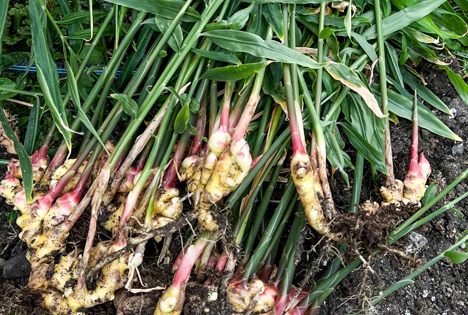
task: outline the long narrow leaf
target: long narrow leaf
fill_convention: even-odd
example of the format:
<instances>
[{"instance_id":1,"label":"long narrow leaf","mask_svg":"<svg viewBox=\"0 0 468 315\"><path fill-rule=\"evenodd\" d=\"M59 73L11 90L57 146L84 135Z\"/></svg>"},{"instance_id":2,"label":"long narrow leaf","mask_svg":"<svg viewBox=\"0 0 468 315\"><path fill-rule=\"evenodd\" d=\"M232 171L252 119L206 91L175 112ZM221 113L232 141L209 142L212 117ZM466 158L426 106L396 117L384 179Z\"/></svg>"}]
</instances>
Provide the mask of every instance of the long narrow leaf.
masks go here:
<instances>
[{"instance_id":1,"label":"long narrow leaf","mask_svg":"<svg viewBox=\"0 0 468 315\"><path fill-rule=\"evenodd\" d=\"M8 20L7 17L9 2L9 0L0 0L0 59L2 55L3 37L5 33Z\"/></svg>"},{"instance_id":2,"label":"long narrow leaf","mask_svg":"<svg viewBox=\"0 0 468 315\"><path fill-rule=\"evenodd\" d=\"M418 105L418 125L434 133L447 138L458 141L462 140L459 136L455 134L441 121L430 111L426 108ZM409 99L391 90L388 90L388 101L389 110L399 116L412 121L413 113L413 102ZM373 84L371 88L374 94L380 99L380 93L377 85Z\"/></svg>"},{"instance_id":3,"label":"long narrow leaf","mask_svg":"<svg viewBox=\"0 0 468 315\"><path fill-rule=\"evenodd\" d=\"M389 35L395 32L428 15L443 3L447 0L432 0L430 1L424 1L406 8L393 14L386 18L382 20L382 30L383 36ZM362 35L366 37L368 40L377 38L377 29L375 25L365 31Z\"/></svg>"},{"instance_id":4,"label":"long narrow leaf","mask_svg":"<svg viewBox=\"0 0 468 315\"><path fill-rule=\"evenodd\" d=\"M449 79L457 91L459 95L465 103L466 104L468 104L468 86L467 84L461 76L452 71L449 67L445 66L442 68L444 68L449 78Z\"/></svg>"},{"instance_id":5,"label":"long narrow leaf","mask_svg":"<svg viewBox=\"0 0 468 315\"><path fill-rule=\"evenodd\" d=\"M327 71L334 79L339 81L360 95L366 103L369 108L373 111L376 116L381 118L385 117L380 108L374 96L356 74L356 73L349 68L345 65L340 63L330 62L325 68Z\"/></svg>"},{"instance_id":6,"label":"long narrow leaf","mask_svg":"<svg viewBox=\"0 0 468 315\"><path fill-rule=\"evenodd\" d=\"M59 79L56 64L51 55L47 42L42 22L44 14L41 4L38 0L31 0L29 3L29 7L31 22L31 30L33 42L33 49L35 54L38 80L47 105L50 110L57 128L63 136L68 149L71 150L71 135L70 130L68 127L66 111L61 98L59 84Z\"/></svg>"},{"instance_id":7,"label":"long narrow leaf","mask_svg":"<svg viewBox=\"0 0 468 315\"><path fill-rule=\"evenodd\" d=\"M77 115L84 125L98 141L101 145L104 150L109 154L106 147L104 143L95 129L93 125L82 108L80 98L77 81L76 81L74 72L67 60L66 65L68 72L67 80L68 82L68 86L71 96L72 100L75 105L77 111Z\"/></svg>"},{"instance_id":8,"label":"long narrow leaf","mask_svg":"<svg viewBox=\"0 0 468 315\"><path fill-rule=\"evenodd\" d=\"M31 111L28 121L24 143L25 150L26 150L28 155L32 155L34 151L35 142L39 133L39 121L41 110L40 102L37 100L34 106Z\"/></svg>"},{"instance_id":9,"label":"long narrow leaf","mask_svg":"<svg viewBox=\"0 0 468 315\"><path fill-rule=\"evenodd\" d=\"M285 46L279 42L271 40L263 40L260 36L246 32L234 30L215 30L200 34L207 37L220 47L233 51L238 51L248 53L256 57L260 57L285 63L289 63L298 64L312 69L316 69L325 66L327 63L320 64L313 60L313 59L303 55Z\"/></svg>"},{"instance_id":10,"label":"long narrow leaf","mask_svg":"<svg viewBox=\"0 0 468 315\"><path fill-rule=\"evenodd\" d=\"M378 151L372 146L350 125L346 123L340 123L350 142L370 163L374 165L376 169L385 174L388 174L388 172L385 164L384 153L383 151Z\"/></svg>"},{"instance_id":11,"label":"long narrow leaf","mask_svg":"<svg viewBox=\"0 0 468 315\"><path fill-rule=\"evenodd\" d=\"M452 115L449 108L445 104L445 103L423 84L403 67L400 67L400 71L403 77L404 81L413 91L417 90L419 96L427 102L436 108L447 114Z\"/></svg>"},{"instance_id":12,"label":"long narrow leaf","mask_svg":"<svg viewBox=\"0 0 468 315\"><path fill-rule=\"evenodd\" d=\"M23 186L25 190L26 198L27 202L30 202L32 200L33 180L33 173L32 164L29 156L24 147L17 138L10 125L4 113L2 105L0 108L0 122L7 136L13 141L15 150L17 152L20 163L23 181Z\"/></svg>"},{"instance_id":13,"label":"long narrow leaf","mask_svg":"<svg viewBox=\"0 0 468 315\"><path fill-rule=\"evenodd\" d=\"M120 5L141 11L152 13L169 19L174 19L181 9L185 3L185 1L177 0L107 0L105 1ZM200 20L200 16L196 10L191 7L189 7L187 11L183 16L181 20L185 22L195 22Z\"/></svg>"},{"instance_id":14,"label":"long narrow leaf","mask_svg":"<svg viewBox=\"0 0 468 315\"><path fill-rule=\"evenodd\" d=\"M224 67L220 67L213 69L209 70L203 74L200 78L200 80L205 79L220 81L235 81L247 78L253 75L261 70L267 66L269 62L261 62L259 63L254 63L239 65L233 65Z\"/></svg>"},{"instance_id":15,"label":"long narrow leaf","mask_svg":"<svg viewBox=\"0 0 468 315\"><path fill-rule=\"evenodd\" d=\"M210 59L228 63L230 63L238 65L242 64L242 63L237 56L233 54L220 51L210 51L193 48L191 51L195 53L200 56Z\"/></svg>"}]
</instances>

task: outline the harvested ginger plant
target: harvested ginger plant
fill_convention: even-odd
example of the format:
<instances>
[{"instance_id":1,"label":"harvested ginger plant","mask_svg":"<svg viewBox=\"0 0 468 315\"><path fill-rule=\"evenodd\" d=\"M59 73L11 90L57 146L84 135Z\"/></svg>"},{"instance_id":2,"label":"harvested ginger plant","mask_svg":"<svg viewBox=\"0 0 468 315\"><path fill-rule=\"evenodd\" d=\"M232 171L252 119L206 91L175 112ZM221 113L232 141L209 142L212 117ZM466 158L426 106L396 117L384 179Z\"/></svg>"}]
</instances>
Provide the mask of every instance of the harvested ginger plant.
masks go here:
<instances>
[{"instance_id":1,"label":"harvested ginger plant","mask_svg":"<svg viewBox=\"0 0 468 315\"><path fill-rule=\"evenodd\" d=\"M0 141L14 157L1 163L7 169L0 183L0 196L12 210L7 213L11 223L17 225L31 269L27 286L37 303L50 314L83 314L107 308L107 313L126 314L249 314L316 314L338 283L362 264L371 269L364 257L378 256L378 250L402 251L389 245L459 202L465 195L426 217L420 217L467 176L466 171L438 196L426 185L432 169L423 153L419 154L418 127L451 140L460 140L426 105L450 115L448 107L418 80L416 64L422 59L444 66L432 49L452 49L453 41L462 37L438 16L444 12L458 12L447 2L384 3L385 19L379 1L236 1L152 0L148 2L114 0L79 2L31 0L26 12L31 22L31 55L3 49L0 58L0 105L9 111L0 110ZM395 179L389 127L398 117L413 121L410 167L404 180ZM360 201L363 178L372 177L377 187L381 173L386 177L379 194L366 201ZM453 35L449 44L432 38L435 29L426 30L430 18L435 26ZM340 191L331 189L338 176L352 191L351 199L343 201ZM0 20L1 41L20 24ZM8 70L16 60L33 64L38 75L29 76L30 67ZM0 17L11 17L12 4L0 2ZM450 253L467 239L462 233ZM14 83L11 79L17 69L24 71ZM30 105L34 106L18 109L10 104ZM352 168L355 176L351 182L348 173ZM364 173L365 159L371 168Z\"/></svg>"}]
</instances>

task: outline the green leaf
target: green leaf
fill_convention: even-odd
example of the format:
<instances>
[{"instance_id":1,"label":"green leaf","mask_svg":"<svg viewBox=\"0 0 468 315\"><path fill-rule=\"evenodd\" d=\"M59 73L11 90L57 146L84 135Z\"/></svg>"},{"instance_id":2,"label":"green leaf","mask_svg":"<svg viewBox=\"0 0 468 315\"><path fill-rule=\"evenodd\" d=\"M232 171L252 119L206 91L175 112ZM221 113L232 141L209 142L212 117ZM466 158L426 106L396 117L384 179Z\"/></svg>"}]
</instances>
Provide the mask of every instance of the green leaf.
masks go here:
<instances>
[{"instance_id":1,"label":"green leaf","mask_svg":"<svg viewBox=\"0 0 468 315\"><path fill-rule=\"evenodd\" d=\"M465 262L468 258L468 253L466 252L450 251L448 251L444 253L444 256L448 257L451 261L453 263L461 263Z\"/></svg>"},{"instance_id":2,"label":"green leaf","mask_svg":"<svg viewBox=\"0 0 468 315\"><path fill-rule=\"evenodd\" d=\"M272 29L275 34L277 35L280 40L280 41L284 41L284 29L282 13L281 6L278 4L270 3L272 4L267 4L263 6L263 8L262 12L265 19L268 23Z\"/></svg>"},{"instance_id":3,"label":"green leaf","mask_svg":"<svg viewBox=\"0 0 468 315\"><path fill-rule=\"evenodd\" d=\"M413 91L417 90L419 96L431 105L438 109L447 114L452 115L451 111L439 97L438 97L415 77L403 67L400 67L400 71L402 75L404 81Z\"/></svg>"},{"instance_id":4,"label":"green leaf","mask_svg":"<svg viewBox=\"0 0 468 315\"><path fill-rule=\"evenodd\" d=\"M21 173L22 171L23 186L25 190L26 198L27 202L32 202L33 178L33 173L32 164L29 156L24 147L17 138L8 121L3 110L3 106L0 106L0 122L2 126L7 137L13 141L15 150L17 152L20 163Z\"/></svg>"},{"instance_id":5,"label":"green leaf","mask_svg":"<svg viewBox=\"0 0 468 315\"><path fill-rule=\"evenodd\" d=\"M168 41L169 46L176 52L179 52L182 46L183 38L183 34L182 29L180 25L177 25ZM164 17L156 16L154 18L156 26L162 34L166 33L170 27L173 21Z\"/></svg>"},{"instance_id":6,"label":"green leaf","mask_svg":"<svg viewBox=\"0 0 468 315\"><path fill-rule=\"evenodd\" d=\"M190 124L189 123L189 128L190 134L191 134L201 139L205 142L208 142L208 139L207 138L203 136L198 134L197 129L197 128L193 126Z\"/></svg>"},{"instance_id":7,"label":"green leaf","mask_svg":"<svg viewBox=\"0 0 468 315\"><path fill-rule=\"evenodd\" d=\"M442 68L444 68L449 78L449 79L455 88L461 98L464 102L466 104L468 104L468 85L460 75L453 72L449 67L445 66Z\"/></svg>"},{"instance_id":8,"label":"green leaf","mask_svg":"<svg viewBox=\"0 0 468 315\"><path fill-rule=\"evenodd\" d=\"M378 151L372 146L359 134L355 128L350 125L346 123L340 123L350 142L364 157L366 159L373 165L374 165L376 169L385 174L388 174L388 172L385 164L384 151Z\"/></svg>"},{"instance_id":9,"label":"green leaf","mask_svg":"<svg viewBox=\"0 0 468 315\"><path fill-rule=\"evenodd\" d=\"M334 79L339 81L360 95L366 103L368 107L372 110L377 117L381 118L385 117L381 111L376 99L374 96L356 74L355 72L342 63L330 62L325 68L327 71Z\"/></svg>"},{"instance_id":10,"label":"green leaf","mask_svg":"<svg viewBox=\"0 0 468 315\"><path fill-rule=\"evenodd\" d=\"M90 22L90 15L89 11L79 11L77 12L72 12L65 15L60 21L56 21L56 24L60 25L61 24L70 24L81 23L85 23L89 24ZM93 10L93 17L94 21L96 21L101 18L106 16L108 14L106 11L100 10Z\"/></svg>"},{"instance_id":11,"label":"green leaf","mask_svg":"<svg viewBox=\"0 0 468 315\"><path fill-rule=\"evenodd\" d=\"M243 0L243 2L254 2L257 4L261 4L280 3L284 3L303 4L319 4L325 2L329 2L329 0Z\"/></svg>"},{"instance_id":12,"label":"green leaf","mask_svg":"<svg viewBox=\"0 0 468 315\"><path fill-rule=\"evenodd\" d=\"M18 216L18 211L13 210L11 211L5 212L5 214L9 223L12 224L14 224Z\"/></svg>"},{"instance_id":13,"label":"green leaf","mask_svg":"<svg viewBox=\"0 0 468 315\"><path fill-rule=\"evenodd\" d=\"M374 61L378 59L378 56L376 52L374 47L370 44L367 41L365 37L359 34L352 32L352 36L357 42L368 56L372 61Z\"/></svg>"},{"instance_id":14,"label":"green leaf","mask_svg":"<svg viewBox=\"0 0 468 315\"><path fill-rule=\"evenodd\" d=\"M454 1L460 8L466 12L468 12L468 1L466 0L454 0Z\"/></svg>"},{"instance_id":15,"label":"green leaf","mask_svg":"<svg viewBox=\"0 0 468 315\"><path fill-rule=\"evenodd\" d=\"M35 53L37 76L39 83L47 105L50 110L56 125L59 131L63 136L69 151L71 151L71 134L68 126L66 110L61 97L59 85L59 79L56 64L51 55L45 34L43 24L46 20L42 18L45 14L40 3L36 0L29 1L29 9L31 22L32 46Z\"/></svg>"},{"instance_id":16,"label":"green leaf","mask_svg":"<svg viewBox=\"0 0 468 315\"><path fill-rule=\"evenodd\" d=\"M145 54L148 45L150 41L151 37L154 32L149 26L144 26L139 35L135 49L130 55L122 68L120 75L117 81L118 90L122 90L123 86L129 81L137 67L140 62Z\"/></svg>"},{"instance_id":17,"label":"green leaf","mask_svg":"<svg viewBox=\"0 0 468 315\"><path fill-rule=\"evenodd\" d=\"M203 50L194 48L190 50L200 56L204 57L208 59L239 65L242 64L242 63L237 56L233 54L220 51L213 51Z\"/></svg>"},{"instance_id":18,"label":"green leaf","mask_svg":"<svg viewBox=\"0 0 468 315\"><path fill-rule=\"evenodd\" d=\"M91 36L91 29L89 28L77 31L67 36L68 39L72 39L81 40L89 39ZM108 36L112 36L115 35L115 26L113 25L109 25L107 26L106 26L102 36L104 37ZM100 31L100 27L94 27L93 30L93 36L96 36L99 31Z\"/></svg>"},{"instance_id":19,"label":"green leaf","mask_svg":"<svg viewBox=\"0 0 468 315\"><path fill-rule=\"evenodd\" d=\"M412 23L421 19L429 14L447 0L432 0L430 1L424 1L406 8L397 12L382 20L382 25L381 25L383 36L387 36L404 28ZM368 39L377 39L377 29L375 25L372 26L365 31L361 34Z\"/></svg>"},{"instance_id":20,"label":"green leaf","mask_svg":"<svg viewBox=\"0 0 468 315\"><path fill-rule=\"evenodd\" d=\"M407 36L403 33L402 32L401 50L401 52L399 62L399 63L402 67L406 62L408 58L408 43Z\"/></svg>"},{"instance_id":21,"label":"green leaf","mask_svg":"<svg viewBox=\"0 0 468 315\"><path fill-rule=\"evenodd\" d=\"M418 105L418 125L422 128L424 128L434 133L447 138L458 141L463 141L460 137L455 134L441 121L430 111L425 107ZM412 121L413 109L413 101L398 93L388 89L388 102L389 110L399 116ZM371 87L373 93L377 96L380 101L380 93L379 86L373 83Z\"/></svg>"},{"instance_id":22,"label":"green leaf","mask_svg":"<svg viewBox=\"0 0 468 315\"><path fill-rule=\"evenodd\" d=\"M437 194L437 184L431 184L426 190L424 196L421 201L422 204L425 205L435 198Z\"/></svg>"},{"instance_id":23,"label":"green leaf","mask_svg":"<svg viewBox=\"0 0 468 315\"><path fill-rule=\"evenodd\" d=\"M330 163L336 170L340 172L348 187L349 185L349 178L348 174L344 171L345 165L346 167L343 153L347 154L341 150L335 136L331 132L329 127L324 128L325 137L327 150L327 158Z\"/></svg>"},{"instance_id":24,"label":"green leaf","mask_svg":"<svg viewBox=\"0 0 468 315\"><path fill-rule=\"evenodd\" d=\"M2 56L2 51L3 39L5 32L7 28L7 24L8 20L7 16L9 4L9 0L0 0L0 49L0 59Z\"/></svg>"},{"instance_id":25,"label":"green leaf","mask_svg":"<svg viewBox=\"0 0 468 315\"><path fill-rule=\"evenodd\" d=\"M434 23L430 17L431 16L426 16L416 21L416 24L411 25L415 27L418 25L423 29L423 32L436 34L439 36L444 37L442 32ZM417 0L391 0L392 4L398 8L400 10L402 10L406 8L419 3L419 1Z\"/></svg>"},{"instance_id":26,"label":"green leaf","mask_svg":"<svg viewBox=\"0 0 468 315\"><path fill-rule=\"evenodd\" d=\"M39 125L39 120L41 113L41 108L40 103L37 99L34 106L31 110L28 120L28 124L26 130L24 145L26 151L29 156L33 154L36 141L37 137L39 133L40 123Z\"/></svg>"},{"instance_id":27,"label":"green leaf","mask_svg":"<svg viewBox=\"0 0 468 315\"><path fill-rule=\"evenodd\" d=\"M269 62L265 61L265 62L254 63L238 65L234 65L223 67L219 67L206 71L200 78L200 80L204 79L208 79L218 81L235 81L247 78L253 75L263 69L267 66Z\"/></svg>"},{"instance_id":28,"label":"green leaf","mask_svg":"<svg viewBox=\"0 0 468 315\"><path fill-rule=\"evenodd\" d=\"M13 66L15 66L22 63L28 59L30 55L29 53L25 52L11 52L13 53L6 54L1 56L0 61L0 71L2 71L7 69Z\"/></svg>"},{"instance_id":29,"label":"green leaf","mask_svg":"<svg viewBox=\"0 0 468 315\"><path fill-rule=\"evenodd\" d=\"M346 16L344 21L345 27L346 32L349 38L351 38L351 34L352 16L352 9L353 5L352 0L350 0L348 6Z\"/></svg>"},{"instance_id":30,"label":"green leaf","mask_svg":"<svg viewBox=\"0 0 468 315\"><path fill-rule=\"evenodd\" d=\"M257 57L261 57L280 62L298 64L312 69L316 69L324 66L328 63L319 64L311 58L303 55L287 47L276 41L270 40L264 40L259 36L251 33L234 30L215 30L200 34L207 37L217 45L225 49L247 53Z\"/></svg>"},{"instance_id":31,"label":"green leaf","mask_svg":"<svg viewBox=\"0 0 468 315\"><path fill-rule=\"evenodd\" d=\"M78 86L73 69L66 59L66 66L68 73L67 78L68 88L70 92L72 101L75 105L77 112L77 117L81 120L83 124L91 133L98 141L104 149L109 154L106 147L104 143L95 129L93 125L82 108L80 98Z\"/></svg>"},{"instance_id":32,"label":"green leaf","mask_svg":"<svg viewBox=\"0 0 468 315\"><path fill-rule=\"evenodd\" d=\"M181 9L185 3L185 1L179 0L107 0L105 1L120 5L141 11L152 13L159 16L170 19L174 19ZM196 10L191 7L190 6L181 19L181 21L188 22L195 22L200 20L200 16Z\"/></svg>"},{"instance_id":33,"label":"green leaf","mask_svg":"<svg viewBox=\"0 0 468 315\"><path fill-rule=\"evenodd\" d=\"M329 27L325 27L320 33L319 38L321 39L325 39L329 37L333 34L333 32Z\"/></svg>"},{"instance_id":34,"label":"green leaf","mask_svg":"<svg viewBox=\"0 0 468 315\"><path fill-rule=\"evenodd\" d=\"M174 124L174 132L178 134L182 134L187 129L187 125L189 124L190 113L189 104L186 104L186 105L182 107L176 117Z\"/></svg>"},{"instance_id":35,"label":"green leaf","mask_svg":"<svg viewBox=\"0 0 468 315\"><path fill-rule=\"evenodd\" d=\"M124 110L125 113L133 119L135 119L137 116L138 111L139 107L137 103L137 102L132 99L127 95L123 94L111 94L111 97L121 102L123 106Z\"/></svg>"},{"instance_id":36,"label":"green leaf","mask_svg":"<svg viewBox=\"0 0 468 315\"><path fill-rule=\"evenodd\" d=\"M398 62L398 57L395 48L392 46L387 42L385 42L385 47L387 54L386 63L387 67L387 71L390 73L392 78L396 81L402 86L404 86L403 80Z\"/></svg>"},{"instance_id":37,"label":"green leaf","mask_svg":"<svg viewBox=\"0 0 468 315\"><path fill-rule=\"evenodd\" d=\"M207 30L213 29L224 28L230 28L235 30L239 30L243 28L248 20L251 12L254 7L255 3L253 2L250 6L244 9L238 11L226 20L224 20L214 23L208 24L206 27Z\"/></svg>"}]
</instances>

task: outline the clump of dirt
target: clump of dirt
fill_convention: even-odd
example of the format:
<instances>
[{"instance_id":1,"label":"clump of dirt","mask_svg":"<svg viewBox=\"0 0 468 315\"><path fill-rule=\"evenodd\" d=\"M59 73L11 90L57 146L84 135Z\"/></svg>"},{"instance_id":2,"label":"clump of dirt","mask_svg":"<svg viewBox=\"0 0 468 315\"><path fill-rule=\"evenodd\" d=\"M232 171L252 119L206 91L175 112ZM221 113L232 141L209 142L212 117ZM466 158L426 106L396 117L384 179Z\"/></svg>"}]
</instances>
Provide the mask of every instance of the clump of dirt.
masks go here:
<instances>
[{"instance_id":1,"label":"clump of dirt","mask_svg":"<svg viewBox=\"0 0 468 315\"><path fill-rule=\"evenodd\" d=\"M379 207L375 213L371 213L365 210L361 206L359 210L356 214L344 213L337 216L331 223L331 229L332 233L342 236L348 243L359 244L359 247L364 250L364 253L370 253L381 244L385 244L389 233L393 230L397 223L408 218L420 208L415 204L410 203L406 205L402 204L398 207L392 204Z\"/></svg>"}]
</instances>

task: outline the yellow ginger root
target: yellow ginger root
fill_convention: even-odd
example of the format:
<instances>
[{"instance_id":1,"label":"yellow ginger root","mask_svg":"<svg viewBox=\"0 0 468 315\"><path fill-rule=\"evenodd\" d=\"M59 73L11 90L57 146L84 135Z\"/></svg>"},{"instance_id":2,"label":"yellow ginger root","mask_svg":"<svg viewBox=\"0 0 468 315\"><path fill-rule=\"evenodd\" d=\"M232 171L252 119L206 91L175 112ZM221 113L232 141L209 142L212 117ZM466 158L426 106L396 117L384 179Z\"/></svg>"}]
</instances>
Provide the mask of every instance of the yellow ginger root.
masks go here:
<instances>
[{"instance_id":1,"label":"yellow ginger root","mask_svg":"<svg viewBox=\"0 0 468 315\"><path fill-rule=\"evenodd\" d=\"M327 235L332 238L336 238L336 236L330 234L330 227L324 215L322 207L323 195L318 188L321 188L320 184L317 184L317 177L314 178L314 174L310 160L310 157L304 153L296 152L292 158L291 163L291 175L295 184L298 193L304 207L306 217L310 225L319 233L323 235Z\"/></svg>"},{"instance_id":2,"label":"yellow ginger root","mask_svg":"<svg viewBox=\"0 0 468 315\"><path fill-rule=\"evenodd\" d=\"M180 201L179 194L179 190L176 188L166 188L163 193L156 197L156 201L154 205L154 209L153 213L157 215L161 215L167 218L170 218L174 220L178 218L181 214L183 209L183 205Z\"/></svg>"},{"instance_id":3,"label":"yellow ginger root","mask_svg":"<svg viewBox=\"0 0 468 315\"><path fill-rule=\"evenodd\" d=\"M199 221L206 230L214 231L219 228L210 211L211 206L221 200L222 197L225 196L236 189L238 185L242 182L247 175L252 163L252 159L247 142L243 138L232 145L228 147L222 157L217 161L216 166L211 177L207 183L205 188L195 209L199 214Z\"/></svg>"},{"instance_id":4,"label":"yellow ginger root","mask_svg":"<svg viewBox=\"0 0 468 315\"><path fill-rule=\"evenodd\" d=\"M73 314L85 308L90 308L114 299L114 294L118 289L122 288L126 280L127 263L129 258L129 253L123 255L118 259L110 263L103 268L100 276L96 282L96 288L89 291L86 287L81 290L75 286L73 287L74 280L77 280L78 251L74 251L61 259L59 263L54 267L52 278L48 281L46 275L50 270L47 264L42 264L32 273L29 288L42 291L43 303L46 308L53 314L59 315L68 314ZM113 247L111 242L104 242L93 249L90 263L94 264L105 256L106 256L119 249Z\"/></svg>"},{"instance_id":5,"label":"yellow ginger root","mask_svg":"<svg viewBox=\"0 0 468 315\"><path fill-rule=\"evenodd\" d=\"M258 296L262 294L265 290L265 286L263 282L259 279L255 279L248 283L245 281L240 281L232 280L227 288L227 296L231 304L233 310L237 313L243 313L247 310L253 299L258 299Z\"/></svg>"},{"instance_id":6,"label":"yellow ginger root","mask_svg":"<svg viewBox=\"0 0 468 315\"><path fill-rule=\"evenodd\" d=\"M395 180L395 184L392 186L387 187L383 185L380 189L380 193L383 198L384 198L385 202L382 203L382 207L383 206L391 204L395 204L395 205L403 201L403 190L404 186L402 181L398 180Z\"/></svg>"},{"instance_id":7,"label":"yellow ginger root","mask_svg":"<svg viewBox=\"0 0 468 315\"><path fill-rule=\"evenodd\" d=\"M407 204L411 203L420 204L420 201L424 196L426 189L426 182L431 172L431 168L429 163L424 156L421 152L418 163L415 158L411 159L409 170L404 181L396 180L394 187L381 187L380 193L385 200L381 205L387 205L391 204L396 205L398 209L400 203Z\"/></svg>"},{"instance_id":8,"label":"yellow ginger root","mask_svg":"<svg viewBox=\"0 0 468 315\"><path fill-rule=\"evenodd\" d=\"M59 195L60 196L61 196L73 190L78 182L87 164L87 161L84 161L80 166L68 183ZM72 166L76 160L77 159L71 159L66 161L64 165L63 165L58 168L57 169L52 176L51 185L51 187L57 183L68 171Z\"/></svg>"}]
</instances>

